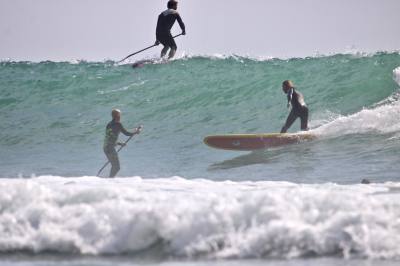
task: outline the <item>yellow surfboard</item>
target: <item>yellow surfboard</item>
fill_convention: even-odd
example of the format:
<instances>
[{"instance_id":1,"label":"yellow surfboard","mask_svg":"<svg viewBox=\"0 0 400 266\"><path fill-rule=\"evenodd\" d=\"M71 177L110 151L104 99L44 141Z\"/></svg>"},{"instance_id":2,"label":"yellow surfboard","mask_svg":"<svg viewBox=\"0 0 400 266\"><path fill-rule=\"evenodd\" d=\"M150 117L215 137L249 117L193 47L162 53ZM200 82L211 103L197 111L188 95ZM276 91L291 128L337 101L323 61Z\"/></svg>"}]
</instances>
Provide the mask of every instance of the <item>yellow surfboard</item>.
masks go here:
<instances>
[{"instance_id":1,"label":"yellow surfboard","mask_svg":"<svg viewBox=\"0 0 400 266\"><path fill-rule=\"evenodd\" d=\"M317 137L313 134L303 132L305 133L271 133L249 134L236 134L218 135L214 135L208 136L204 138L204 143L213 148L229 150L244 151L251 151L261 149L265 149L275 147L307 141L315 139Z\"/></svg>"}]
</instances>

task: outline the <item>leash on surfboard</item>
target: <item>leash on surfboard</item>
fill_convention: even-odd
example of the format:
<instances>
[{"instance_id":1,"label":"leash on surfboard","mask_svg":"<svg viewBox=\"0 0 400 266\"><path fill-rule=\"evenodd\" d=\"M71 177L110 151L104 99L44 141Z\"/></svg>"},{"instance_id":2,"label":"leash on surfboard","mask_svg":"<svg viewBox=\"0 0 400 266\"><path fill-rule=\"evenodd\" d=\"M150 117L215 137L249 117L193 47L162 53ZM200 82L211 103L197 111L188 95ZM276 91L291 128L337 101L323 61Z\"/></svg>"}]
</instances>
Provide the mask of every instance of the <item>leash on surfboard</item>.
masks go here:
<instances>
[{"instance_id":1,"label":"leash on surfboard","mask_svg":"<svg viewBox=\"0 0 400 266\"><path fill-rule=\"evenodd\" d=\"M117 151L118 154L120 150L122 150L133 137L133 136L138 135L143 127L141 124L137 129L137 133L134 134L127 139L123 144L124 145L121 145ZM101 172L103 171L106 166L110 163L109 159L98 172L96 176L99 177Z\"/></svg>"},{"instance_id":2,"label":"leash on surfboard","mask_svg":"<svg viewBox=\"0 0 400 266\"><path fill-rule=\"evenodd\" d=\"M127 56L121 60L116 63L118 64L120 63L132 56L142 52L151 48L159 45L159 43L157 44L155 44L147 47L143 49L133 53ZM172 37L174 38L178 37L182 35L183 35L182 33L174 36Z\"/></svg>"}]
</instances>

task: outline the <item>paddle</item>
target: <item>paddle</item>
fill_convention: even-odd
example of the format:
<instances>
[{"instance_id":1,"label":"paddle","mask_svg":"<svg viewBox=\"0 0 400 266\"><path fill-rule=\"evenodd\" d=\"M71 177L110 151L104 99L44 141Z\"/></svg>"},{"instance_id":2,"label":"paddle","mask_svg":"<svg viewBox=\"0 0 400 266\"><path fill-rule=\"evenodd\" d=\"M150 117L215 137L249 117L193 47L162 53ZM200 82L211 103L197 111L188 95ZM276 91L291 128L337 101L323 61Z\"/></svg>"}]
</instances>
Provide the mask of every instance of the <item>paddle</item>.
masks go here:
<instances>
[{"instance_id":1,"label":"paddle","mask_svg":"<svg viewBox=\"0 0 400 266\"><path fill-rule=\"evenodd\" d=\"M117 151L117 154L121 149L122 151L122 148L126 146L127 143L131 140L133 136L138 135L143 127L141 124L137 129L137 132L131 136L123 143ZM107 161L99 171L98 171L97 175L99 178L99 176L102 171L110 162L111 161Z\"/></svg>"},{"instance_id":2,"label":"paddle","mask_svg":"<svg viewBox=\"0 0 400 266\"><path fill-rule=\"evenodd\" d=\"M117 64L120 63L130 57L137 54L142 52L151 48L159 45L160 44L155 44L150 46L149 46L139 51L133 53L127 56L121 60L117 62ZM174 38L178 37L182 35L182 33L174 36L172 37Z\"/></svg>"}]
</instances>

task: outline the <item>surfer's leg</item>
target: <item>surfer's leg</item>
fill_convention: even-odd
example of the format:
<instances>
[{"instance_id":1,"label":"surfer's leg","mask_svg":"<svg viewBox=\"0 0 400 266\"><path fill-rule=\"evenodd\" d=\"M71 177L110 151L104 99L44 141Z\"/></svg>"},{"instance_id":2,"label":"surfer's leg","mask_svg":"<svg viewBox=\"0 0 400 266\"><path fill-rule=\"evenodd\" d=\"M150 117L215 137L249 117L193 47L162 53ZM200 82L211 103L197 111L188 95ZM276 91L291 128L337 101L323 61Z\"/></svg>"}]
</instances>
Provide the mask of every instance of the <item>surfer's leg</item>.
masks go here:
<instances>
[{"instance_id":1,"label":"surfer's leg","mask_svg":"<svg viewBox=\"0 0 400 266\"><path fill-rule=\"evenodd\" d=\"M297 118L299 116L294 112L293 108L287 118L285 125L283 126L280 133L286 133L287 131Z\"/></svg>"},{"instance_id":2,"label":"surfer's leg","mask_svg":"<svg viewBox=\"0 0 400 266\"><path fill-rule=\"evenodd\" d=\"M118 173L120 169L120 165L119 161L118 156L116 156L114 162L113 164L112 162L112 167L110 171L110 178L111 178L115 177L117 173Z\"/></svg>"},{"instance_id":3,"label":"surfer's leg","mask_svg":"<svg viewBox=\"0 0 400 266\"><path fill-rule=\"evenodd\" d=\"M176 52L176 48L174 49L175 48L171 48L168 58L169 59L173 58Z\"/></svg>"},{"instance_id":4,"label":"surfer's leg","mask_svg":"<svg viewBox=\"0 0 400 266\"><path fill-rule=\"evenodd\" d=\"M161 58L165 56L168 51L168 49L171 47L167 46L164 46L164 47L161 52Z\"/></svg>"},{"instance_id":5,"label":"surfer's leg","mask_svg":"<svg viewBox=\"0 0 400 266\"><path fill-rule=\"evenodd\" d=\"M118 172L120 169L120 165L118 155L114 147L106 149L105 148L105 153L108 159L111 164L111 168L109 177L115 177Z\"/></svg>"},{"instance_id":6,"label":"surfer's leg","mask_svg":"<svg viewBox=\"0 0 400 266\"><path fill-rule=\"evenodd\" d=\"M300 115L301 123L301 130L305 131L309 130L308 125L308 109L307 107L303 107L303 108Z\"/></svg>"},{"instance_id":7,"label":"surfer's leg","mask_svg":"<svg viewBox=\"0 0 400 266\"><path fill-rule=\"evenodd\" d=\"M157 34L157 40L164 46L161 52L161 53L160 57L162 58L167 54L169 47L170 49L169 38L169 34Z\"/></svg>"},{"instance_id":8,"label":"surfer's leg","mask_svg":"<svg viewBox=\"0 0 400 266\"><path fill-rule=\"evenodd\" d=\"M170 42L170 44L171 48L168 59L169 59L173 58L175 54L177 49L177 45L176 45L175 41L171 35Z\"/></svg>"}]
</instances>

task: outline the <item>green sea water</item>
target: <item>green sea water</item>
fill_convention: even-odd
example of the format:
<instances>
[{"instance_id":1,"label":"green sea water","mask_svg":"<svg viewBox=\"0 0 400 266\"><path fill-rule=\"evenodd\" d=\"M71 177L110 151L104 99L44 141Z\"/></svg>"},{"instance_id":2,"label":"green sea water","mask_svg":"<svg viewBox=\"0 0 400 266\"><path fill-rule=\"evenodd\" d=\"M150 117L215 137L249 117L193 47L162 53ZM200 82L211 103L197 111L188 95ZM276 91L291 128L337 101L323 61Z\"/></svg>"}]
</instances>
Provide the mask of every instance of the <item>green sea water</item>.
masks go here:
<instances>
[{"instance_id":1,"label":"green sea water","mask_svg":"<svg viewBox=\"0 0 400 266\"><path fill-rule=\"evenodd\" d=\"M0 177L12 177L38 175L83 176L95 175L106 159L102 150L105 126L110 120L111 108L121 108L123 124L128 130L142 123L144 131L134 138L120 154L121 164L120 176L139 176L147 178L178 176L189 178L202 178L214 180L282 180L296 182L336 182L353 183L368 178L378 181L399 180L398 169L399 162L400 104L398 98L400 53L377 53L372 55L348 54L303 58L260 60L242 57L183 57L164 64L149 64L139 68L132 68L130 64L117 65L113 62L0 62ZM281 89L281 82L287 79L292 80L303 95L310 110L310 127L319 136L316 141L255 153L222 151L209 148L201 142L205 136L213 134L279 132L288 114L286 98ZM289 131L296 132L300 126L298 120Z\"/></svg>"},{"instance_id":2,"label":"green sea water","mask_svg":"<svg viewBox=\"0 0 400 266\"><path fill-rule=\"evenodd\" d=\"M0 62L0 265L9 265L207 265L350 265L397 265L400 257L399 243L400 185L399 167L400 163L400 53L383 52L374 54L342 54L305 58L263 60L243 57L188 56L165 63L156 61L137 68L112 62ZM212 149L203 143L203 138L211 134L279 132L288 114L286 98L281 89L281 82L290 78L304 97L310 111L310 132L318 137L314 141L254 152L237 152ZM110 121L112 108L122 109L122 122L128 130L143 124L143 133L134 137L120 153L121 169L116 179L94 177L106 159L102 148L106 124ZM297 132L301 126L297 120L289 131ZM370 179L371 185L359 184L362 179ZM108 176L108 166L101 175Z\"/></svg>"}]
</instances>

